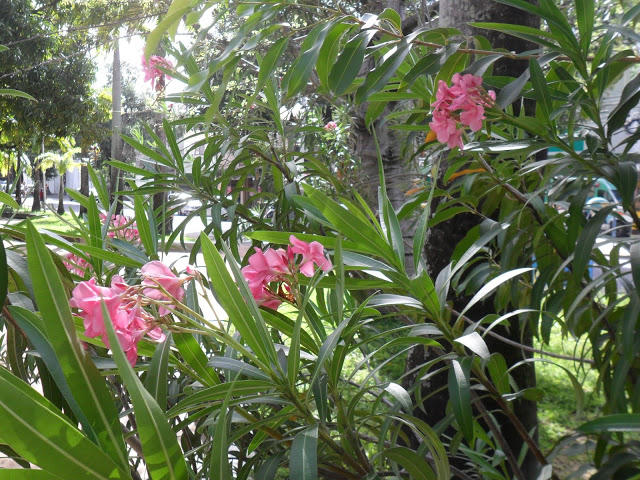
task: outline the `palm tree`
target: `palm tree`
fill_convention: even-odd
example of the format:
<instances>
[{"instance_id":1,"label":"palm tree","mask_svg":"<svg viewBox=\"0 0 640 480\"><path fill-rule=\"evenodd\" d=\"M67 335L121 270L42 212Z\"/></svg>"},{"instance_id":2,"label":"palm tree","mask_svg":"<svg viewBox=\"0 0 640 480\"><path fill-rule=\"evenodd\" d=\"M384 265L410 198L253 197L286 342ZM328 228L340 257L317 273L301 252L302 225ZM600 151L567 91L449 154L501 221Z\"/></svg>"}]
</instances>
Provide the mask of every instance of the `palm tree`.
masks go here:
<instances>
[{"instance_id":1,"label":"palm tree","mask_svg":"<svg viewBox=\"0 0 640 480\"><path fill-rule=\"evenodd\" d=\"M59 197L57 213L61 215L65 213L64 204L64 186L66 173L73 170L79 163L74 160L73 156L81 151L80 147L75 147L75 142L71 139L63 138L58 140L60 147L61 153L48 152L41 155L36 158L36 164L40 164L40 169L44 170L55 165L60 176Z\"/></svg>"}]
</instances>

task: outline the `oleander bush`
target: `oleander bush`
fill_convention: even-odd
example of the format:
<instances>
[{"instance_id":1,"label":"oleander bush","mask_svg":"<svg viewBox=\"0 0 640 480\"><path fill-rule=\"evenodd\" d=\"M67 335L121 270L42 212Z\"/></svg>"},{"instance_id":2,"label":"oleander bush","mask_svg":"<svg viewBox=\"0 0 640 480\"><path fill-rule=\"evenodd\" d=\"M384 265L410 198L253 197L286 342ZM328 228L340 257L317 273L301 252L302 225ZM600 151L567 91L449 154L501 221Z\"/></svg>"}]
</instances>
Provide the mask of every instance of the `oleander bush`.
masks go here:
<instances>
[{"instance_id":1,"label":"oleander bush","mask_svg":"<svg viewBox=\"0 0 640 480\"><path fill-rule=\"evenodd\" d=\"M359 18L337 10L312 26L305 25L305 4L241 3L234 7L239 24L225 51L215 57L206 53L206 34L192 47L164 39L182 23L195 24L212 8L222 29L229 16L209 1L176 2L148 37L147 59L161 42L175 63L158 58L147 64L147 76L161 86L169 74L186 89L166 99L191 106L192 115L139 138L124 138L150 160L140 168L115 161L111 164L146 181L134 190L135 220L118 215L105 181L91 169L97 197L70 192L88 211L72 220L78 234L72 241L32 226L3 225L0 289L3 298L0 404L2 450L26 468L0 471L0 478L119 478L374 479L525 478L520 465L527 451L537 460L540 479L558 478L549 460L563 447L589 438L593 479L636 478L640 473L636 432L640 428L638 375L639 251L636 238L613 238L625 214L640 228L634 204L637 176L636 133L620 138L627 116L640 99L640 76L622 75L637 68L637 52L617 48L616 38L637 38L638 5L602 30L594 30L594 1L576 1L577 28L548 0L536 6L516 0L501 0L544 19L545 30L500 24L481 25L535 41L540 49L521 56L451 41L454 29L421 29L405 36L393 10ZM512 405L520 397L535 400L555 392L518 386L511 373L523 363L553 360L536 356L511 365L485 341L498 324L529 327L545 346L554 326L586 347L574 354L577 369L593 369L606 401L601 418L585 423L550 451L541 451L534 432L526 430ZM378 154L379 186L375 200L366 196L357 181L360 165L344 146L348 115L311 124L283 112L320 97L365 109L369 128L384 120L389 104L405 106L391 118L404 152L418 162L420 178L399 209L388 196L385 159ZM431 228L466 214L482 219L457 245L450 263L430 276L423 251ZM178 199L154 204L152 197L167 191L189 191L203 202L166 238L162 225L182 207ZM585 215L585 201L595 180L605 179L617 188L622 201ZM492 63L505 55L528 62L528 68L518 79L492 75ZM440 389L448 392L447 416L435 425L421 419ZM162 259L179 242L188 249L190 266L180 272ZM409 352L419 345L435 353L434 359L408 372L404 368ZM185 245L183 229L194 216L206 221L198 241ZM603 111L603 97L621 77L626 83L614 108ZM578 416L584 394L574 369L561 367L574 389ZM437 392L420 388L442 371L448 380ZM248 63L260 69L249 85L239 73ZM286 49L300 28L307 36L297 52ZM181 150L176 132L186 127L192 146ZM474 319L474 307L486 301L494 313ZM535 114L518 106L535 99ZM453 298L467 298L462 309L453 308ZM573 147L578 139L586 140L582 152ZM248 253L238 247L242 241L252 243ZM276 22L287 17L295 28ZM517 437L504 436L506 424Z\"/></svg>"}]
</instances>

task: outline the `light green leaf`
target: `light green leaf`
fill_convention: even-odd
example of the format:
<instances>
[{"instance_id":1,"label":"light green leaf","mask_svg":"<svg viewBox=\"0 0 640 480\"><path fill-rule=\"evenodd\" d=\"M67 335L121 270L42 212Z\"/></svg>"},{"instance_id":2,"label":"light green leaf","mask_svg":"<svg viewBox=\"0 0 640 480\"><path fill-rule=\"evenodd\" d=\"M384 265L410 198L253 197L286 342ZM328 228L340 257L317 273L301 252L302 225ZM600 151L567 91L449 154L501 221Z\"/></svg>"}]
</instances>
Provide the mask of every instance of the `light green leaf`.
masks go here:
<instances>
[{"instance_id":1,"label":"light green leaf","mask_svg":"<svg viewBox=\"0 0 640 480\"><path fill-rule=\"evenodd\" d=\"M465 346L485 360L489 359L490 355L488 348L482 337L476 332L471 333L457 338L454 341L461 344Z\"/></svg>"},{"instance_id":2,"label":"light green leaf","mask_svg":"<svg viewBox=\"0 0 640 480\"><path fill-rule=\"evenodd\" d=\"M611 415L606 415L595 420L590 421L578 427L578 430L583 433L619 432L640 432L640 414L615 414Z\"/></svg>"},{"instance_id":3,"label":"light green leaf","mask_svg":"<svg viewBox=\"0 0 640 480\"><path fill-rule=\"evenodd\" d=\"M317 480L318 476L317 457L318 426L314 425L297 434L294 438L291 448L290 471L290 480Z\"/></svg>"},{"instance_id":4,"label":"light green leaf","mask_svg":"<svg viewBox=\"0 0 640 480\"><path fill-rule=\"evenodd\" d=\"M391 394L400 404L407 414L411 415L413 411L413 407L410 395L408 393L404 388L399 385L392 382L385 386L384 390Z\"/></svg>"},{"instance_id":5,"label":"light green leaf","mask_svg":"<svg viewBox=\"0 0 640 480\"><path fill-rule=\"evenodd\" d=\"M98 440L99 446L123 468L128 468L128 460L125 448L117 411L101 375L86 353L77 336L67 296L49 250L33 225L27 222L27 257L35 294L40 311L47 312L47 320L44 324L47 337L63 370L68 385L84 415L91 424L83 426L86 431L91 431Z\"/></svg>"},{"instance_id":6,"label":"light green leaf","mask_svg":"<svg viewBox=\"0 0 640 480\"><path fill-rule=\"evenodd\" d=\"M16 210L20 208L18 204L13 198L13 197L5 192L0 192L0 202L1 202Z\"/></svg>"},{"instance_id":7,"label":"light green leaf","mask_svg":"<svg viewBox=\"0 0 640 480\"><path fill-rule=\"evenodd\" d=\"M112 321L105 321L105 326L114 359L118 367L118 371L129 394L136 418L139 436L147 467L153 480L163 479L180 480L188 477L186 463L175 434L168 423L162 410L151 395L144 387L131 366L120 344ZM105 303L102 301L102 311L104 319L110 319Z\"/></svg>"},{"instance_id":8,"label":"light green leaf","mask_svg":"<svg viewBox=\"0 0 640 480\"><path fill-rule=\"evenodd\" d=\"M25 459L63 478L86 479L125 479L131 477L116 465L112 459L78 430L47 400L26 384L5 369L0 367L0 415L2 419L2 439Z\"/></svg>"},{"instance_id":9,"label":"light green leaf","mask_svg":"<svg viewBox=\"0 0 640 480\"><path fill-rule=\"evenodd\" d=\"M152 236L143 201L142 195L135 194L134 197L134 207L135 217L137 221L136 223L141 241L147 254L152 260L156 260L159 258L157 254L157 242L154 241Z\"/></svg>"},{"instance_id":10,"label":"light green leaf","mask_svg":"<svg viewBox=\"0 0 640 480\"><path fill-rule=\"evenodd\" d=\"M145 381L145 387L163 410L166 410L167 401L168 366L171 343L171 333L169 333L164 341L157 347L152 359Z\"/></svg>"},{"instance_id":11,"label":"light green leaf","mask_svg":"<svg viewBox=\"0 0 640 480\"><path fill-rule=\"evenodd\" d=\"M204 259L209 277L221 305L228 315L235 328L240 334L242 338L251 349L264 366L277 363L276 351L263 319L252 298L244 279L239 279L248 294L254 310L250 310L244 298L238 290L238 286L231 277L222 257L208 237L203 232L200 237Z\"/></svg>"},{"instance_id":12,"label":"light green leaf","mask_svg":"<svg viewBox=\"0 0 640 480\"><path fill-rule=\"evenodd\" d=\"M580 37L580 45L585 55L589 53L594 24L595 10L595 4L594 0L576 0L575 7L578 26Z\"/></svg>"},{"instance_id":13,"label":"light green leaf","mask_svg":"<svg viewBox=\"0 0 640 480\"><path fill-rule=\"evenodd\" d=\"M18 90L12 89L0 89L0 96L9 96L23 98L33 101L37 101L35 98L28 94L24 92Z\"/></svg>"},{"instance_id":14,"label":"light green leaf","mask_svg":"<svg viewBox=\"0 0 640 480\"><path fill-rule=\"evenodd\" d=\"M521 268L506 272L491 280L476 293L468 303L460 314L458 319L462 319L463 315L478 302L482 300L494 290L504 283L515 277L527 272L534 270L534 268Z\"/></svg>"}]
</instances>

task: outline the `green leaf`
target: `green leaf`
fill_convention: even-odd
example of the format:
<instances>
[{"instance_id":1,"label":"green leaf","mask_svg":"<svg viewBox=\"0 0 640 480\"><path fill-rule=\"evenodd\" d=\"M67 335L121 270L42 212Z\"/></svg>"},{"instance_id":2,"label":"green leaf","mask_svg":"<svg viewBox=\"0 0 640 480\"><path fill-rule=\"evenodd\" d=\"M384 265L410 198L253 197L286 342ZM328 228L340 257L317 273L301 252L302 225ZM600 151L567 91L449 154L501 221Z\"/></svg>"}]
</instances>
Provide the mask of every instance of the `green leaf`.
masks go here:
<instances>
[{"instance_id":1,"label":"green leaf","mask_svg":"<svg viewBox=\"0 0 640 480\"><path fill-rule=\"evenodd\" d=\"M188 13L191 9L191 0L174 0L163 19L158 24L155 29L148 34L145 49L145 55L146 59L149 59L151 55L155 52L165 33L175 34L184 14Z\"/></svg>"},{"instance_id":2,"label":"green leaf","mask_svg":"<svg viewBox=\"0 0 640 480\"><path fill-rule=\"evenodd\" d=\"M472 332L468 334L457 338L454 341L463 345L470 349L473 352L485 360L489 360L490 354L488 348L482 337L476 332Z\"/></svg>"},{"instance_id":3,"label":"green leaf","mask_svg":"<svg viewBox=\"0 0 640 480\"><path fill-rule=\"evenodd\" d=\"M291 448L290 469L290 480L317 480L318 476L317 457L318 429L318 425L313 425L296 435L293 440Z\"/></svg>"},{"instance_id":4,"label":"green leaf","mask_svg":"<svg viewBox=\"0 0 640 480\"><path fill-rule=\"evenodd\" d=\"M144 264L141 261L130 258L130 257L121 255L112 251L90 246L82 246L81 248L83 252L89 255L95 259L99 259L108 261L120 266L139 268Z\"/></svg>"},{"instance_id":5,"label":"green leaf","mask_svg":"<svg viewBox=\"0 0 640 480\"><path fill-rule=\"evenodd\" d=\"M118 367L118 371L129 394L136 418L139 436L147 467L152 479L170 479L181 480L188 477L186 463L175 434L168 423L162 410L151 395L144 387L131 366L120 344L112 321L105 321L105 327L115 362ZM103 300L102 305L102 311L104 319L110 319L106 306Z\"/></svg>"},{"instance_id":6,"label":"green leaf","mask_svg":"<svg viewBox=\"0 0 640 480\"><path fill-rule=\"evenodd\" d=\"M630 259L632 276L636 289L637 294L640 298L640 242L632 242L630 249Z\"/></svg>"},{"instance_id":7,"label":"green leaf","mask_svg":"<svg viewBox=\"0 0 640 480\"><path fill-rule=\"evenodd\" d=\"M356 78L363 63L367 47L376 32L375 28L361 32L348 42L336 62L331 71L329 78L329 86L336 96L342 95L351 85L354 79Z\"/></svg>"},{"instance_id":8,"label":"green leaf","mask_svg":"<svg viewBox=\"0 0 640 480\"><path fill-rule=\"evenodd\" d=\"M406 447L393 447L383 449L380 454L385 457L403 467L407 472L412 480L436 480L436 477L431 466L426 462L423 456L419 455L412 450Z\"/></svg>"},{"instance_id":9,"label":"green leaf","mask_svg":"<svg viewBox=\"0 0 640 480\"><path fill-rule=\"evenodd\" d=\"M460 314L458 322L459 320L460 322L464 314L478 302L482 300L494 290L504 283L515 277L527 272L534 270L534 268L520 268L506 272L491 280L478 291L468 303Z\"/></svg>"},{"instance_id":10,"label":"green leaf","mask_svg":"<svg viewBox=\"0 0 640 480\"><path fill-rule=\"evenodd\" d=\"M16 210L20 208L18 204L13 198L13 197L5 192L0 192L0 202L1 202Z\"/></svg>"},{"instance_id":11,"label":"green leaf","mask_svg":"<svg viewBox=\"0 0 640 480\"><path fill-rule=\"evenodd\" d=\"M640 414L615 414L611 415L606 415L595 420L590 421L578 427L578 430L583 433L619 432L640 432Z\"/></svg>"},{"instance_id":12,"label":"green leaf","mask_svg":"<svg viewBox=\"0 0 640 480\"><path fill-rule=\"evenodd\" d=\"M171 342L171 334L169 333L164 341L158 347L154 353L145 381L145 387L163 410L166 410L167 400L168 366Z\"/></svg>"},{"instance_id":13,"label":"green leaf","mask_svg":"<svg viewBox=\"0 0 640 480\"><path fill-rule=\"evenodd\" d=\"M256 480L274 480L277 471L280 465L280 463L285 453L281 452L270 457L264 461L256 473Z\"/></svg>"},{"instance_id":14,"label":"green leaf","mask_svg":"<svg viewBox=\"0 0 640 480\"><path fill-rule=\"evenodd\" d=\"M131 478L126 471L119 468L112 459L78 430L47 400L41 396L32 388L5 369L0 367L0 414L2 418L2 441L8 444L25 459L63 478L100 479Z\"/></svg>"},{"instance_id":15,"label":"green leaf","mask_svg":"<svg viewBox=\"0 0 640 480\"><path fill-rule=\"evenodd\" d=\"M399 385L392 382L385 386L384 390L391 394L400 404L407 414L411 415L413 411L413 407L410 395L408 393L404 388Z\"/></svg>"},{"instance_id":16,"label":"green leaf","mask_svg":"<svg viewBox=\"0 0 640 480\"><path fill-rule=\"evenodd\" d=\"M519 77L508 84L500 91L496 99L496 104L501 108L505 108L519 98L522 91L529 78L530 74L529 69L526 69Z\"/></svg>"},{"instance_id":17,"label":"green leaf","mask_svg":"<svg viewBox=\"0 0 640 480\"><path fill-rule=\"evenodd\" d=\"M455 418L458 424L459 429L470 444L472 444L474 430L471 400L470 379L469 370L470 364L466 363L464 367L458 360L453 359L449 370L448 383L450 398Z\"/></svg>"},{"instance_id":18,"label":"green leaf","mask_svg":"<svg viewBox=\"0 0 640 480\"><path fill-rule=\"evenodd\" d=\"M333 26L335 22L332 21L328 22L322 22L312 29L303 43L301 47L302 54L296 59L283 78L281 87L287 91L287 98L290 98L300 92L306 85L312 70L318 57L321 47L326 36L329 31Z\"/></svg>"},{"instance_id":19,"label":"green leaf","mask_svg":"<svg viewBox=\"0 0 640 480\"><path fill-rule=\"evenodd\" d=\"M0 96L9 96L22 98L27 99L33 101L37 101L35 98L28 94L24 92L18 90L12 89L0 89Z\"/></svg>"},{"instance_id":20,"label":"green leaf","mask_svg":"<svg viewBox=\"0 0 640 480\"><path fill-rule=\"evenodd\" d=\"M552 102L546 79L538 62L536 59L530 59L529 64L529 69L532 83L537 100L536 105L537 111L545 122L549 124L552 107Z\"/></svg>"},{"instance_id":21,"label":"green leaf","mask_svg":"<svg viewBox=\"0 0 640 480\"><path fill-rule=\"evenodd\" d=\"M25 469L0 469L0 480L62 480L62 477L57 476L52 473L43 470Z\"/></svg>"},{"instance_id":22,"label":"green leaf","mask_svg":"<svg viewBox=\"0 0 640 480\"><path fill-rule=\"evenodd\" d=\"M212 440L209 478L213 478L223 480L230 480L233 478L231 472L231 467L229 463L228 428L230 417L228 414L231 388L220 409L216 422Z\"/></svg>"},{"instance_id":23,"label":"green leaf","mask_svg":"<svg viewBox=\"0 0 640 480\"><path fill-rule=\"evenodd\" d=\"M8 291L9 271L7 261L7 257L5 252L4 243L2 239L0 239L0 306L4 306Z\"/></svg>"},{"instance_id":24,"label":"green leaf","mask_svg":"<svg viewBox=\"0 0 640 480\"><path fill-rule=\"evenodd\" d=\"M356 92L356 103L359 104L367 100L369 96L381 90L395 73L411 50L411 45L403 39L384 57L382 63L377 66L373 71L369 73L365 79L364 83L360 86Z\"/></svg>"},{"instance_id":25,"label":"green leaf","mask_svg":"<svg viewBox=\"0 0 640 480\"><path fill-rule=\"evenodd\" d=\"M159 258L157 254L157 242L155 242L152 236L144 205L142 196L137 194L134 197L134 207L135 217L137 221L136 223L141 241L147 254L152 260L156 260Z\"/></svg>"},{"instance_id":26,"label":"green leaf","mask_svg":"<svg viewBox=\"0 0 640 480\"><path fill-rule=\"evenodd\" d=\"M269 49L262 60L260 66L256 88L256 92L261 91L268 78L274 71L278 61L280 59L288 44L289 37L283 37L276 41Z\"/></svg>"},{"instance_id":27,"label":"green leaf","mask_svg":"<svg viewBox=\"0 0 640 480\"><path fill-rule=\"evenodd\" d=\"M610 137L616 130L621 129L624 124L630 111L637 105L640 100L640 75L636 75L633 79L626 84L620 96L618 104L611 112L608 117L607 124L607 133Z\"/></svg>"},{"instance_id":28,"label":"green leaf","mask_svg":"<svg viewBox=\"0 0 640 480\"><path fill-rule=\"evenodd\" d=\"M608 206L600 209L589 221L580 234L576 243L573 264L573 275L575 280L579 282L584 274L594 246L596 239L600 233L602 225L613 209L613 206Z\"/></svg>"},{"instance_id":29,"label":"green leaf","mask_svg":"<svg viewBox=\"0 0 640 480\"><path fill-rule=\"evenodd\" d=\"M200 377L200 381L206 386L218 384L219 382L214 370L207 366L208 359L202 349L198 342L191 333L173 333L172 336L176 347L182 356L187 365Z\"/></svg>"},{"instance_id":30,"label":"green leaf","mask_svg":"<svg viewBox=\"0 0 640 480\"><path fill-rule=\"evenodd\" d=\"M253 314L242 295L238 292L238 287L231 277L222 257L208 237L203 232L200 237L202 247L202 251L210 281L214 289L220 304L227 314L244 341L253 351L259 360L265 365L277 364L277 357L274 346L263 319L252 298L250 300L254 309ZM244 288L249 291L244 279L240 278Z\"/></svg>"},{"instance_id":31,"label":"green leaf","mask_svg":"<svg viewBox=\"0 0 640 480\"><path fill-rule=\"evenodd\" d=\"M329 75L331 70L335 63L340 46L341 39L346 31L350 30L354 26L348 23L337 23L326 36L320 51L316 65L316 69L320 83L324 88L329 89Z\"/></svg>"},{"instance_id":32,"label":"green leaf","mask_svg":"<svg viewBox=\"0 0 640 480\"><path fill-rule=\"evenodd\" d=\"M123 468L128 468L128 461L117 411L104 380L84 349L77 337L68 298L49 250L33 225L27 221L27 258L36 297L40 311L47 313L47 320L44 324L47 338L63 370L68 385L82 412L91 424L82 426L90 432L98 439L98 445Z\"/></svg>"},{"instance_id":33,"label":"green leaf","mask_svg":"<svg viewBox=\"0 0 640 480\"><path fill-rule=\"evenodd\" d=\"M595 8L595 0L576 0L575 7L579 33L580 35L580 46L584 54L588 54L590 47L594 24Z\"/></svg>"}]
</instances>

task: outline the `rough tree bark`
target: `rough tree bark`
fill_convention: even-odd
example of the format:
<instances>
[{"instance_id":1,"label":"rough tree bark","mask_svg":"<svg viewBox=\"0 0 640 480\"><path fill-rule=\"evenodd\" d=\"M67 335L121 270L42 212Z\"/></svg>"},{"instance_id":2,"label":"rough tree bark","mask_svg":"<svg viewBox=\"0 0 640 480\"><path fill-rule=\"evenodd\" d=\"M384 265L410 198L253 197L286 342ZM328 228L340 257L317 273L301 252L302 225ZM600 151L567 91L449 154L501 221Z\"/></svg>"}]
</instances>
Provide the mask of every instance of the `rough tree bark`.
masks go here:
<instances>
[{"instance_id":1,"label":"rough tree bark","mask_svg":"<svg viewBox=\"0 0 640 480\"><path fill-rule=\"evenodd\" d=\"M386 115L396 108L396 103L390 103L384 113L373 123L372 127L375 131L375 137L366 124L365 116L369 103L367 102L354 109L354 118L353 132L355 147L355 155L360 161L362 172L362 183L360 191L364 191L366 200L375 211L378 207L378 189L380 185L376 140L377 140L384 172L387 196L394 209L398 209L407 199L405 194L411 187L415 173L412 165L402 157L401 147L403 142L400 137L402 133L388 129L388 122L384 121ZM405 266L409 275L414 275L412 246L414 234L412 218L399 221L405 245ZM390 8L396 11L404 22L406 14L405 0L391 0L387 1L372 1L366 2L367 10L373 12L381 12L386 8ZM366 71L373 69L373 60L369 59L363 66L361 70Z\"/></svg>"},{"instance_id":2,"label":"rough tree bark","mask_svg":"<svg viewBox=\"0 0 640 480\"><path fill-rule=\"evenodd\" d=\"M468 38L477 35L486 36L494 48L505 48L511 51L522 52L534 47L522 40L496 32L476 29L468 26L468 22L496 22L518 24L539 28L539 19L491 0L440 0L439 27L456 27ZM460 215L429 230L425 250L428 272L433 279L450 261L455 246L463 239L470 229L479 224L483 219L469 214ZM425 411L415 411L432 426L445 417L448 392L445 388L429 398ZM535 429L537 437L537 407L535 403L522 399L514 401L515 412L529 432ZM530 355L519 349L511 347L487 337L489 351L502 353L510 366ZM513 321L510 329L502 328L497 332L520 343L531 344L533 335L526 325L520 325ZM520 389L535 387L535 371L533 365L529 364L512 371L512 376ZM519 61L500 61L495 64L493 74L517 77L526 69L528 63ZM437 353L419 348L413 350L408 359L408 370L434 359ZM503 433L516 456L519 454L523 441L512 426L506 422L502 427ZM431 378L422 385L423 396L447 385L447 374ZM488 300L466 313L471 319L479 319L494 312L492 299ZM528 454L521 469L525 478L536 478L539 466L533 455ZM470 298L453 298L454 307L458 312L467 304ZM416 377L407 379L412 384ZM497 421L504 420L497 414Z\"/></svg>"},{"instance_id":3,"label":"rough tree bark","mask_svg":"<svg viewBox=\"0 0 640 480\"><path fill-rule=\"evenodd\" d=\"M66 178L66 173L62 173L64 174L60 174L60 181L58 195L58 202L57 213L62 216L65 212L64 205L64 197Z\"/></svg>"}]
</instances>

